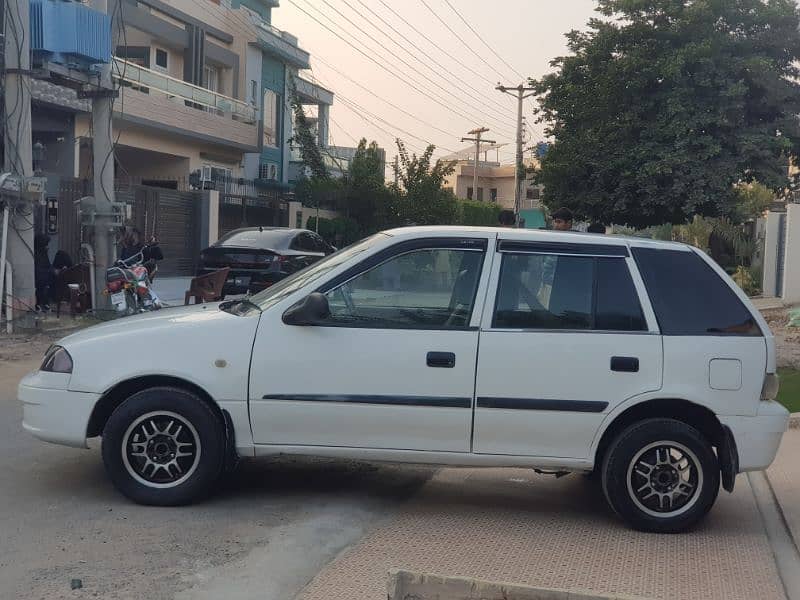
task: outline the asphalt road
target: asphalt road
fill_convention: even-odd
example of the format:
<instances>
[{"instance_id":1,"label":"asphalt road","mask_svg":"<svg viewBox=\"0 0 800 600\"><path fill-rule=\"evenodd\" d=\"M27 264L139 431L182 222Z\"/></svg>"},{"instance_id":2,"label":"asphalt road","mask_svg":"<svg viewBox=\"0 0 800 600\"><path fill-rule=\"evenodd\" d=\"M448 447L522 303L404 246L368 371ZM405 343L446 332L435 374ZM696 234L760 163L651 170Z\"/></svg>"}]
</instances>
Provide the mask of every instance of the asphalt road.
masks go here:
<instances>
[{"instance_id":1,"label":"asphalt road","mask_svg":"<svg viewBox=\"0 0 800 600\"><path fill-rule=\"evenodd\" d=\"M289 600L327 563L382 519L394 514L400 504L432 475L432 469L310 459L246 460L212 499L191 507L163 508L136 506L118 494L105 477L96 440L91 451L72 449L39 442L21 429L22 410L15 397L17 381L38 363L38 356L0 362L0 598L98 598L128 599L205 598ZM71 590L72 579L81 579L82 589Z\"/></svg>"}]
</instances>

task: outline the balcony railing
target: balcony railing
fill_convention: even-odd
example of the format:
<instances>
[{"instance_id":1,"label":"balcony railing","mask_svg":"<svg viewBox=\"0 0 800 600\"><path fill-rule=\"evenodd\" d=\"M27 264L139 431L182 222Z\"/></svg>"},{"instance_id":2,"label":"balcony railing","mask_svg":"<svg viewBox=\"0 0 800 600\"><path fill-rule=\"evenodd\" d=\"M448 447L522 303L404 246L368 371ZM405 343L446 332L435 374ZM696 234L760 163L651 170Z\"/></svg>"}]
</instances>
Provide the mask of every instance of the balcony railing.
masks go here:
<instances>
[{"instance_id":1,"label":"balcony railing","mask_svg":"<svg viewBox=\"0 0 800 600\"><path fill-rule=\"evenodd\" d=\"M157 91L170 96L178 97L194 105L228 114L240 121L251 124L257 122L257 111L252 105L170 76L141 66L114 56L112 71L114 78L129 84Z\"/></svg>"},{"instance_id":2,"label":"balcony railing","mask_svg":"<svg viewBox=\"0 0 800 600\"><path fill-rule=\"evenodd\" d=\"M310 68L310 57L309 53L299 47L297 37L287 32L276 28L270 24L252 15L251 20L260 30L259 40L264 48L265 47L286 59L299 68Z\"/></svg>"}]
</instances>

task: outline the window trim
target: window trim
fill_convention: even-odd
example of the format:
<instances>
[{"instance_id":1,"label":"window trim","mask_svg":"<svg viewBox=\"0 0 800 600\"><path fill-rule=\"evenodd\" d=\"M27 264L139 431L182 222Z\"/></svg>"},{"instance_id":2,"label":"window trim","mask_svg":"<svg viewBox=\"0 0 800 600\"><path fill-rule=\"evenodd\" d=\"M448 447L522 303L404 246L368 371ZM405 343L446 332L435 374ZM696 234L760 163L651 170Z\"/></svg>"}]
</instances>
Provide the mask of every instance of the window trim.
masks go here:
<instances>
[{"instance_id":1,"label":"window trim","mask_svg":"<svg viewBox=\"0 0 800 600\"><path fill-rule=\"evenodd\" d=\"M514 333L558 333L616 335L659 335L661 331L653 330L651 322L651 313L652 307L644 303L637 278L638 274L633 272L633 266L626 247L621 247L626 251L626 255L582 254L576 254L569 252L520 251L500 250L500 240L498 240L498 253L501 257L497 267L490 280L489 285L494 291L493 301L485 303L484 312L484 318L487 325L481 327L483 331ZM593 326L596 318L597 292L598 282L597 276L599 259L607 258L623 261L630 277L634 292L638 301L645 328L636 330L624 330L560 328L533 328L495 327L495 320L503 263L502 254L514 254L518 255L533 254L542 254L560 256L573 256L592 259L593 287L592 291L591 322ZM534 244L534 242L520 242L524 244ZM590 245L586 246L607 246L605 245Z\"/></svg>"},{"instance_id":2,"label":"window trim","mask_svg":"<svg viewBox=\"0 0 800 600\"><path fill-rule=\"evenodd\" d=\"M169 52L165 48L157 46L153 46L153 69L164 73L168 73L169 69ZM166 65L162 66L158 64L158 58L159 52L162 52L166 58Z\"/></svg>"},{"instance_id":3,"label":"window trim","mask_svg":"<svg viewBox=\"0 0 800 600\"><path fill-rule=\"evenodd\" d=\"M480 252L482 256L472 301L472 308L465 325L448 327L438 326L371 324L341 323L321 323L313 326L318 327L332 327L356 329L447 331L478 331L481 327L470 325L476 314L476 309L486 261L488 242L487 238L475 238L455 237L453 238L421 238L397 243L368 257L339 275L324 283L312 291L326 294L367 272L395 258L422 250L448 250L474 252Z\"/></svg>"}]
</instances>

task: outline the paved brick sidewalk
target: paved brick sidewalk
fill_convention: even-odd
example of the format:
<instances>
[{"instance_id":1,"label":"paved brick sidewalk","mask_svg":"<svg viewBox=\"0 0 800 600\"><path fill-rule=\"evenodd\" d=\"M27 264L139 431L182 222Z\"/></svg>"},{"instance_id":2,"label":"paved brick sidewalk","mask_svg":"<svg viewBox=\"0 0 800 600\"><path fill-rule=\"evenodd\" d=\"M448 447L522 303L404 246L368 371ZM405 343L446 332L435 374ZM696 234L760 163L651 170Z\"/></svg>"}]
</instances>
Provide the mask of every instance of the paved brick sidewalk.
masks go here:
<instances>
[{"instance_id":1,"label":"paved brick sidewalk","mask_svg":"<svg viewBox=\"0 0 800 600\"><path fill-rule=\"evenodd\" d=\"M800 544L800 429L792 428L783 437L777 458L767 472L767 476L792 534L795 544Z\"/></svg>"},{"instance_id":2,"label":"paved brick sidewalk","mask_svg":"<svg viewBox=\"0 0 800 600\"><path fill-rule=\"evenodd\" d=\"M577 474L558 480L523 470L474 470L442 469L395 519L370 533L355 547L342 555L315 578L298 597L303 600L375 600L386 596L386 573L393 568L546 587L667 599L782 599L785 595L747 478L739 477L734 495L723 492L710 516L696 532L679 535L655 535L630 531L610 513L598 487Z\"/></svg>"}]
</instances>

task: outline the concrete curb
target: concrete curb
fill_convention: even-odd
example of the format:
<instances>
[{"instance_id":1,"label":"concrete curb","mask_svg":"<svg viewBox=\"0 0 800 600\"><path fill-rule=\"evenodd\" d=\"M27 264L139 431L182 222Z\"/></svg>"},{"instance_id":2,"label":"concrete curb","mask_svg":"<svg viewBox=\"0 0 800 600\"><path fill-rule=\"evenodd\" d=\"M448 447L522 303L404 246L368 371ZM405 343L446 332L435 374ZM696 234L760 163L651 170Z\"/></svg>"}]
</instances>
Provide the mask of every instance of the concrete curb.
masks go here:
<instances>
[{"instance_id":1,"label":"concrete curb","mask_svg":"<svg viewBox=\"0 0 800 600\"><path fill-rule=\"evenodd\" d=\"M590 592L535 587L506 583L482 581L475 579L418 573L402 570L391 570L388 575L388 600L569 600L644 600L639 597L616 595L607 595Z\"/></svg>"},{"instance_id":2,"label":"concrete curb","mask_svg":"<svg viewBox=\"0 0 800 600\"><path fill-rule=\"evenodd\" d=\"M789 422L788 427L791 429L800 429L800 413L791 413L789 418Z\"/></svg>"}]
</instances>

